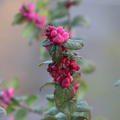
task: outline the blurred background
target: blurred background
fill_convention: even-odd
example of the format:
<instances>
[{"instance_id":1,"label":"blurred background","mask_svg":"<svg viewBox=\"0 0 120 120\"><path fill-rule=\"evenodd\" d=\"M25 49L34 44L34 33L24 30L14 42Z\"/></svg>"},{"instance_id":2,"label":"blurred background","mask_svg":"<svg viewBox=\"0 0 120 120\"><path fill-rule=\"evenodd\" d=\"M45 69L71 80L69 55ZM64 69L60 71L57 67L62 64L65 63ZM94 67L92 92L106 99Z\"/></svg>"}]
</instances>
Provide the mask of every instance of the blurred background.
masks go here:
<instances>
[{"instance_id":1,"label":"blurred background","mask_svg":"<svg viewBox=\"0 0 120 120\"><path fill-rule=\"evenodd\" d=\"M81 14L86 16L90 19L91 23L91 27L87 29L85 28L77 28L77 36L83 37L86 41L85 47L80 51L80 55L84 57L93 61L96 65L96 71L92 74L85 76L85 78L89 86L89 90L87 93L86 98L88 102L93 108L93 117L99 116L98 117L102 116L107 118L110 120L120 120L120 88L115 88L113 84L116 80L120 79L120 39L120 0L99 0L101 1L93 0L84 0L81 6L72 10L72 15L74 16L78 14ZM14 16L17 12L19 7L20 7L21 3L25 2L25 0L20 0L21 1L15 0L0 0L0 79L6 82L10 80L11 78L16 77L20 79L20 84L21 86L17 94L21 95L37 93L39 94L39 89L40 85L44 83L50 79L49 75L46 71L45 67L40 68L35 65L40 63L39 52L39 43L34 41L33 45L31 46L28 45L28 41L22 38L21 33L22 35L23 26L17 26L13 27L11 24ZM46 93L51 93L52 89L50 88L45 88L41 94L41 96L45 96ZM27 2L36 0L26 0ZM41 104L44 101L41 99Z\"/></svg>"}]
</instances>

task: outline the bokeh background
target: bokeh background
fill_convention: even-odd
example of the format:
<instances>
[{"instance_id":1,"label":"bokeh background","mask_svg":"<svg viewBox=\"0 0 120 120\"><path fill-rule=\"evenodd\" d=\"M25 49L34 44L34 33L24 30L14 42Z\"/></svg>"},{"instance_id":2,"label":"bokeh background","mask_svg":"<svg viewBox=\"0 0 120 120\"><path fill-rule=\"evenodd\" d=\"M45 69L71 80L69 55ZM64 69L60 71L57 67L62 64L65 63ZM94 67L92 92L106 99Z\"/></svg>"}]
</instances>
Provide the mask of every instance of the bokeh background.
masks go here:
<instances>
[{"instance_id":1,"label":"bokeh background","mask_svg":"<svg viewBox=\"0 0 120 120\"><path fill-rule=\"evenodd\" d=\"M88 29L84 28L77 28L77 35L86 39L86 44L84 48L80 51L80 55L85 56L83 57L93 61L96 65L96 70L93 74L85 76L86 81L89 86L89 90L87 93L86 98L91 106L93 106L93 117L99 116L97 117L102 116L107 118L110 120L120 120L120 88L115 88L113 84L116 80L120 79L120 0L84 0L81 6L76 8L71 11L73 16L80 14L87 16L91 20L91 25ZM0 79L6 82L10 80L11 78L16 77L20 79L20 83L21 87L18 91L19 95L31 94L35 93L39 94L39 86L47 81L49 81L50 77L44 68L46 67L38 68L36 64L40 63L39 52L39 43L34 41L33 45L31 46L28 45L28 41L22 38L21 33L22 35L23 26L17 26L13 27L11 24L13 20L13 17L16 13L21 4L26 1L24 0L0 0ZM50 88L46 88L40 94L44 99L45 94L49 93L53 90ZM41 99L42 105L44 100ZM28 2L31 0L26 0ZM37 115L35 119L37 120ZM32 0L30 1L36 1Z\"/></svg>"}]
</instances>

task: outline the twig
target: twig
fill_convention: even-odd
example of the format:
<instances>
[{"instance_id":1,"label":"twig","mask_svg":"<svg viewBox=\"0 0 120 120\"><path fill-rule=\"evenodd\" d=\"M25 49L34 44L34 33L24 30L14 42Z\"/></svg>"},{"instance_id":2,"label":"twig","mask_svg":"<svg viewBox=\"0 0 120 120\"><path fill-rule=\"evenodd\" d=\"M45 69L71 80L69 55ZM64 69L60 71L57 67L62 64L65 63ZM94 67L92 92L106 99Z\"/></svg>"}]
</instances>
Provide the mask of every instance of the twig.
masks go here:
<instances>
[{"instance_id":1,"label":"twig","mask_svg":"<svg viewBox=\"0 0 120 120\"><path fill-rule=\"evenodd\" d=\"M35 113L41 115L44 113L42 112L37 111L30 107L26 105L19 103L19 107L20 107L30 112Z\"/></svg>"},{"instance_id":2,"label":"twig","mask_svg":"<svg viewBox=\"0 0 120 120\"><path fill-rule=\"evenodd\" d=\"M44 113L40 111L38 111L24 104L20 103L13 98L12 100L14 103L15 101L18 106L19 107L28 111L36 114L41 115Z\"/></svg>"}]
</instances>

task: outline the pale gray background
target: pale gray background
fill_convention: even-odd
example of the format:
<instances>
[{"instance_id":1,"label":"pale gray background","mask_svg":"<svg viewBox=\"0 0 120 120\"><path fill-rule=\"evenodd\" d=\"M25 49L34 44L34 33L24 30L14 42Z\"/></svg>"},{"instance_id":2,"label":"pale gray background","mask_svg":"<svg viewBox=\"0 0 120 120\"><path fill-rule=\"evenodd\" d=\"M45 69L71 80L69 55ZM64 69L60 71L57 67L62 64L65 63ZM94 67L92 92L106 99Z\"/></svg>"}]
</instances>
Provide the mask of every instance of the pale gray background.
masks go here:
<instances>
[{"instance_id":1,"label":"pale gray background","mask_svg":"<svg viewBox=\"0 0 120 120\"><path fill-rule=\"evenodd\" d=\"M116 80L120 79L120 23L120 0L84 0L83 4L79 7L72 10L73 16L79 14L85 15L90 19L91 23L91 27L87 29L83 28L77 28L77 35L82 37L86 39L86 44L85 49L81 50L80 55L95 62L97 69L95 73L91 75L87 75L86 78L89 85L89 91L86 98L91 106L93 106L93 113L94 117L99 116L103 116L111 120L120 120L120 87L116 88L112 85ZM10 79L15 76L19 77L21 84L21 89L18 90L19 94L23 94L38 93L39 88L40 84L45 83L49 78L49 76L45 70L45 68L38 68L35 64L40 63L39 56L39 43L35 42L32 46L28 46L28 41L22 38L21 35L23 27L22 26L12 27L11 24L13 17L17 11L19 7L24 0L0 0L0 78L5 81ZM47 88L40 94L45 95L44 93L49 93L50 88ZM28 1L30 0L25 0Z\"/></svg>"}]
</instances>

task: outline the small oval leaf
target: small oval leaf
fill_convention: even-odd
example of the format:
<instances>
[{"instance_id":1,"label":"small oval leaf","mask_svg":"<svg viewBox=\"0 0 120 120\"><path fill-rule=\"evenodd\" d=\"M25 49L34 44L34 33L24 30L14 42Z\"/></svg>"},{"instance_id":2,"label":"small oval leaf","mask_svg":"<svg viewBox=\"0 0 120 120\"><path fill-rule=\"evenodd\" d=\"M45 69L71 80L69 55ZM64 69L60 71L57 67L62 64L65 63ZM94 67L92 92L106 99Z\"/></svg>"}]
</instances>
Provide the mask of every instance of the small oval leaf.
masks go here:
<instances>
[{"instance_id":1,"label":"small oval leaf","mask_svg":"<svg viewBox=\"0 0 120 120\"><path fill-rule=\"evenodd\" d=\"M47 60L49 61L45 61L37 65L40 67L43 65L46 65L47 63L47 65L53 62L51 61L53 60Z\"/></svg>"},{"instance_id":2,"label":"small oval leaf","mask_svg":"<svg viewBox=\"0 0 120 120\"><path fill-rule=\"evenodd\" d=\"M78 50L82 48L83 48L84 44L83 45L83 40L81 40L77 38L73 39L68 40L68 42L62 45L64 46L64 47L69 49L70 50Z\"/></svg>"}]
</instances>

